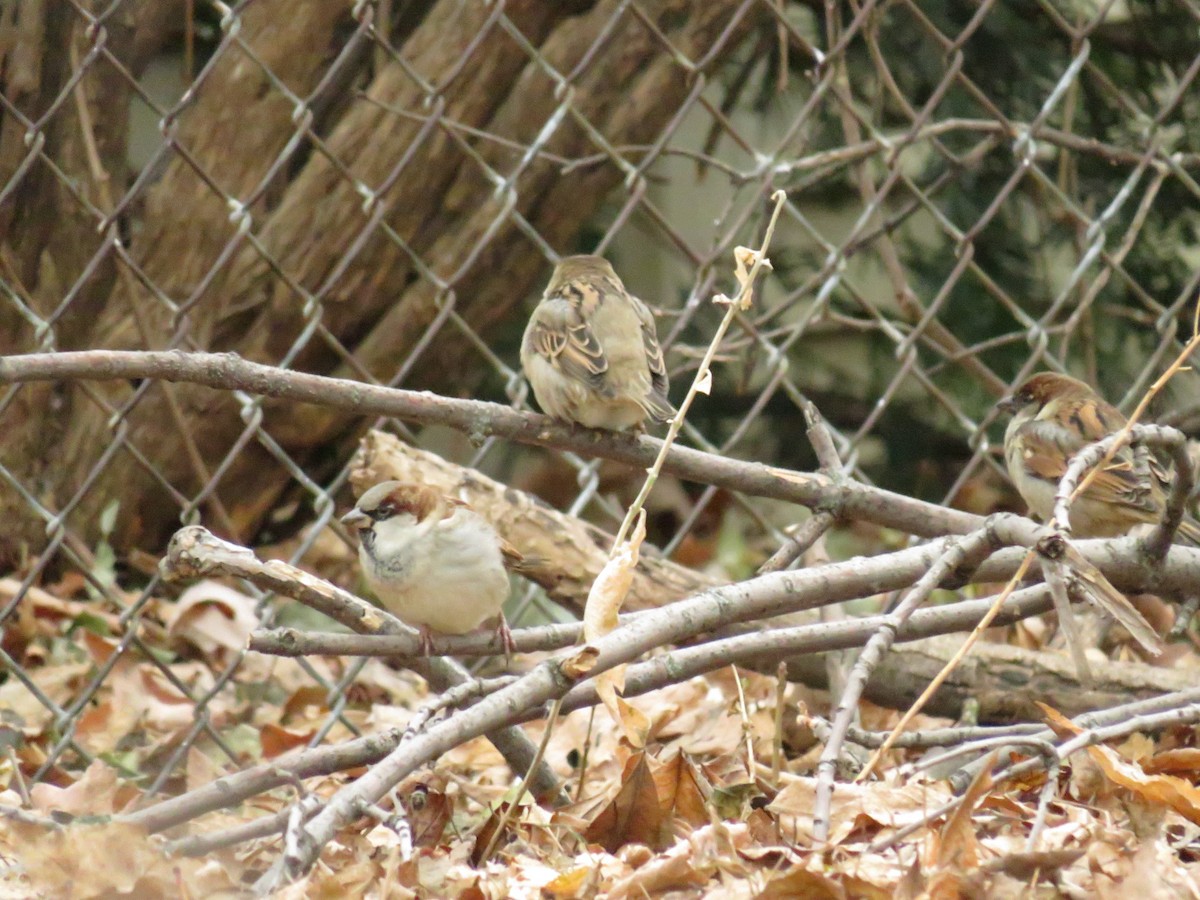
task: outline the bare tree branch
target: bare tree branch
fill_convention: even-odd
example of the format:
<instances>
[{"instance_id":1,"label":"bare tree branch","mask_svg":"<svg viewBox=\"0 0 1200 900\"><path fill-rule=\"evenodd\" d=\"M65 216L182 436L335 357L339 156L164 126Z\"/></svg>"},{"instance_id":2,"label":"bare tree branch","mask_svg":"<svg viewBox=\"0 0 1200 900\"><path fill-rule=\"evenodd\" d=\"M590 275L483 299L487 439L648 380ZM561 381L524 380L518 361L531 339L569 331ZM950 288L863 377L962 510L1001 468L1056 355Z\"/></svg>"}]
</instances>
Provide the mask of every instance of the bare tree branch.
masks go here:
<instances>
[{"instance_id":1,"label":"bare tree branch","mask_svg":"<svg viewBox=\"0 0 1200 900\"><path fill-rule=\"evenodd\" d=\"M653 463L660 440L575 428L537 415L486 402L450 398L280 369L246 361L233 354L189 353L174 351L82 351L71 353L29 354L0 358L0 384L56 380L158 379L250 393L339 409L354 414L391 416L409 421L444 425L472 435L501 437L522 443L571 451L643 468ZM825 475L792 471L673 446L663 469L680 477L753 495L786 500L811 507L839 501L844 515L921 536L967 533L981 526L982 518L855 482L836 485Z\"/></svg>"}]
</instances>

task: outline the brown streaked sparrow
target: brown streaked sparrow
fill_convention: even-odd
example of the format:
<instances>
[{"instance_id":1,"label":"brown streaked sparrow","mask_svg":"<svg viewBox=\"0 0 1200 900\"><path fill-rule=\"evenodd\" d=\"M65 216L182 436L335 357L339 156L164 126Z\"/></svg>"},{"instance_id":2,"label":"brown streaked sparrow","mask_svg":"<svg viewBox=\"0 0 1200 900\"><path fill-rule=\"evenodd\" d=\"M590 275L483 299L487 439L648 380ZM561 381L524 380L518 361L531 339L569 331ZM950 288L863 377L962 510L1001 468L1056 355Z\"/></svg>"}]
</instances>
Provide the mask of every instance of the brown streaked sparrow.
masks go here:
<instances>
[{"instance_id":1,"label":"brown streaked sparrow","mask_svg":"<svg viewBox=\"0 0 1200 900\"><path fill-rule=\"evenodd\" d=\"M538 403L546 414L585 426L613 430L640 429L647 416L658 422L668 421L676 412L667 399L668 377L652 314L643 302L628 292L608 261L598 256L580 255L563 258L557 265L542 298L531 317L522 341L521 362Z\"/></svg>"},{"instance_id":2,"label":"brown streaked sparrow","mask_svg":"<svg viewBox=\"0 0 1200 900\"><path fill-rule=\"evenodd\" d=\"M1052 519L1055 491L1071 459L1078 451L1120 429L1128 421L1117 409L1098 396L1087 384L1065 375L1046 371L1028 378L1013 394L996 404L999 410L1013 414L1005 435L1005 457L1010 476L1033 514L1044 522ZM1078 537L1111 537L1124 535L1138 524L1159 522L1165 509L1167 476L1155 460L1140 463L1127 445L1118 451L1070 506L1071 531ZM1178 537L1200 546L1200 525L1186 517L1178 529Z\"/></svg>"},{"instance_id":3,"label":"brown streaked sparrow","mask_svg":"<svg viewBox=\"0 0 1200 900\"><path fill-rule=\"evenodd\" d=\"M466 634L490 618L498 618L497 630L507 654L512 652L512 638L501 610L510 588L506 567L518 566L523 557L497 534L488 522L465 503L428 487L387 480L368 489L340 521L359 530L360 542L359 556L366 581L384 607L406 623L419 627L426 656L431 651L430 633Z\"/></svg>"}]
</instances>

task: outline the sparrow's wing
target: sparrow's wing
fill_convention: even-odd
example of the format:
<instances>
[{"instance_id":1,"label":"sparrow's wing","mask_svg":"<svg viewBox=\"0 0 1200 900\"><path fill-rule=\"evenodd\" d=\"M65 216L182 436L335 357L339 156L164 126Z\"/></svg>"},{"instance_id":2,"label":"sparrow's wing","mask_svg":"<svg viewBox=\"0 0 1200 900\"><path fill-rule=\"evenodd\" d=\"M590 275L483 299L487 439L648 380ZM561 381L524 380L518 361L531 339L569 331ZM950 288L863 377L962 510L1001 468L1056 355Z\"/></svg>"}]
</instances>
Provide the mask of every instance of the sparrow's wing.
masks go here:
<instances>
[{"instance_id":1,"label":"sparrow's wing","mask_svg":"<svg viewBox=\"0 0 1200 900\"><path fill-rule=\"evenodd\" d=\"M628 295L632 306L640 322L645 354L651 377L651 396L647 398L646 409L652 416L660 421L665 421L675 415L675 410L667 398L669 383L663 352L657 336L653 315L645 303L633 295Z\"/></svg>"},{"instance_id":2,"label":"sparrow's wing","mask_svg":"<svg viewBox=\"0 0 1200 900\"><path fill-rule=\"evenodd\" d=\"M589 324L591 316L584 305L595 305L599 300L598 295L590 294L550 297L543 300L535 312L533 321L525 337L526 345L566 376L585 383L597 390L603 390L608 361L596 336Z\"/></svg>"},{"instance_id":3,"label":"sparrow's wing","mask_svg":"<svg viewBox=\"0 0 1200 900\"><path fill-rule=\"evenodd\" d=\"M1025 451L1023 461L1027 474L1057 486L1062 477L1072 456L1088 444L1103 437L1107 432L1081 440L1078 435L1048 420L1035 419L1025 424L1020 433ZM1153 485L1143 467L1137 466L1128 447L1124 447L1097 473L1087 488L1087 496L1092 500L1129 508L1154 517L1159 511ZM1072 418L1078 423L1082 421L1081 431L1092 430L1086 420Z\"/></svg>"},{"instance_id":4,"label":"sparrow's wing","mask_svg":"<svg viewBox=\"0 0 1200 900\"><path fill-rule=\"evenodd\" d=\"M499 539L500 549L505 566L510 569L515 570L522 568L525 563L525 558L523 554L509 543L502 538Z\"/></svg>"}]
</instances>

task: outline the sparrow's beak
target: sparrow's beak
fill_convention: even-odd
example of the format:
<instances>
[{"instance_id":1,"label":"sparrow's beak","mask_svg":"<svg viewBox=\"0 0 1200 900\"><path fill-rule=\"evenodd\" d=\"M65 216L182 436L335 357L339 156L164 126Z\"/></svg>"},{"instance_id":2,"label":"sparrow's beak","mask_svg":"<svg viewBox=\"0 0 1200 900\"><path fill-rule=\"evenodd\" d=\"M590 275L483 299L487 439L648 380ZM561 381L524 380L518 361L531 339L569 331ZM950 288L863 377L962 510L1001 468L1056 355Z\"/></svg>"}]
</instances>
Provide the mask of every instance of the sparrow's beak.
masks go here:
<instances>
[{"instance_id":1,"label":"sparrow's beak","mask_svg":"<svg viewBox=\"0 0 1200 900\"><path fill-rule=\"evenodd\" d=\"M1007 415L1012 415L1018 410L1019 406L1015 395L1010 395L1005 397L996 403L994 408L999 413Z\"/></svg>"},{"instance_id":2,"label":"sparrow's beak","mask_svg":"<svg viewBox=\"0 0 1200 900\"><path fill-rule=\"evenodd\" d=\"M370 516L356 507L341 517L340 521L344 524L350 527L360 529L368 527L371 522Z\"/></svg>"}]
</instances>

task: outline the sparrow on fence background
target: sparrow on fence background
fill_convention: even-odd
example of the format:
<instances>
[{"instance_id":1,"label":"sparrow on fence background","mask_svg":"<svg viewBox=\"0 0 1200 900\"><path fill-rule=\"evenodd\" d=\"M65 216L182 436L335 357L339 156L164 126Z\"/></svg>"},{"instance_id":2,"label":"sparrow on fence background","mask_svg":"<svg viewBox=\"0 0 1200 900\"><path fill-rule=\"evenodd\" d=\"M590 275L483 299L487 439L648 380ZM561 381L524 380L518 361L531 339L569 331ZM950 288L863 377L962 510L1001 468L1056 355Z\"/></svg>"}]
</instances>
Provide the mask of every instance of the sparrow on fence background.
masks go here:
<instances>
[{"instance_id":1,"label":"sparrow on fence background","mask_svg":"<svg viewBox=\"0 0 1200 900\"><path fill-rule=\"evenodd\" d=\"M1071 458L1080 450L1122 428L1128 420L1114 407L1102 399L1087 384L1059 373L1043 372L1030 377L1012 395L998 402L997 409L1013 415L1005 434L1005 457L1010 476L1033 515L1046 522L1052 518L1055 492ZM1078 537L1111 537L1123 535L1139 524L1159 522L1165 512L1167 475L1149 453L1141 461L1128 445L1120 449L1069 507L1072 532ZM1179 537L1200 546L1200 525L1186 517L1178 530Z\"/></svg>"},{"instance_id":2,"label":"sparrow on fence background","mask_svg":"<svg viewBox=\"0 0 1200 900\"><path fill-rule=\"evenodd\" d=\"M676 412L667 399L668 377L652 314L643 302L629 293L607 260L597 256L582 255L563 258L555 268L541 301L533 312L522 341L521 363L540 407L549 415L588 427L614 430L641 429L647 416L658 422L668 421Z\"/></svg>"},{"instance_id":3,"label":"sparrow on fence background","mask_svg":"<svg viewBox=\"0 0 1200 900\"><path fill-rule=\"evenodd\" d=\"M509 654L513 651L512 638L501 608L509 593L508 568L519 568L523 560L520 553L505 542L484 518L461 501L424 486L387 480L368 489L341 521L359 531L360 543L359 556L365 580L385 608L405 622L420 628L424 652L429 655L431 632L466 634L490 618L498 619L497 632Z\"/></svg>"}]
</instances>

